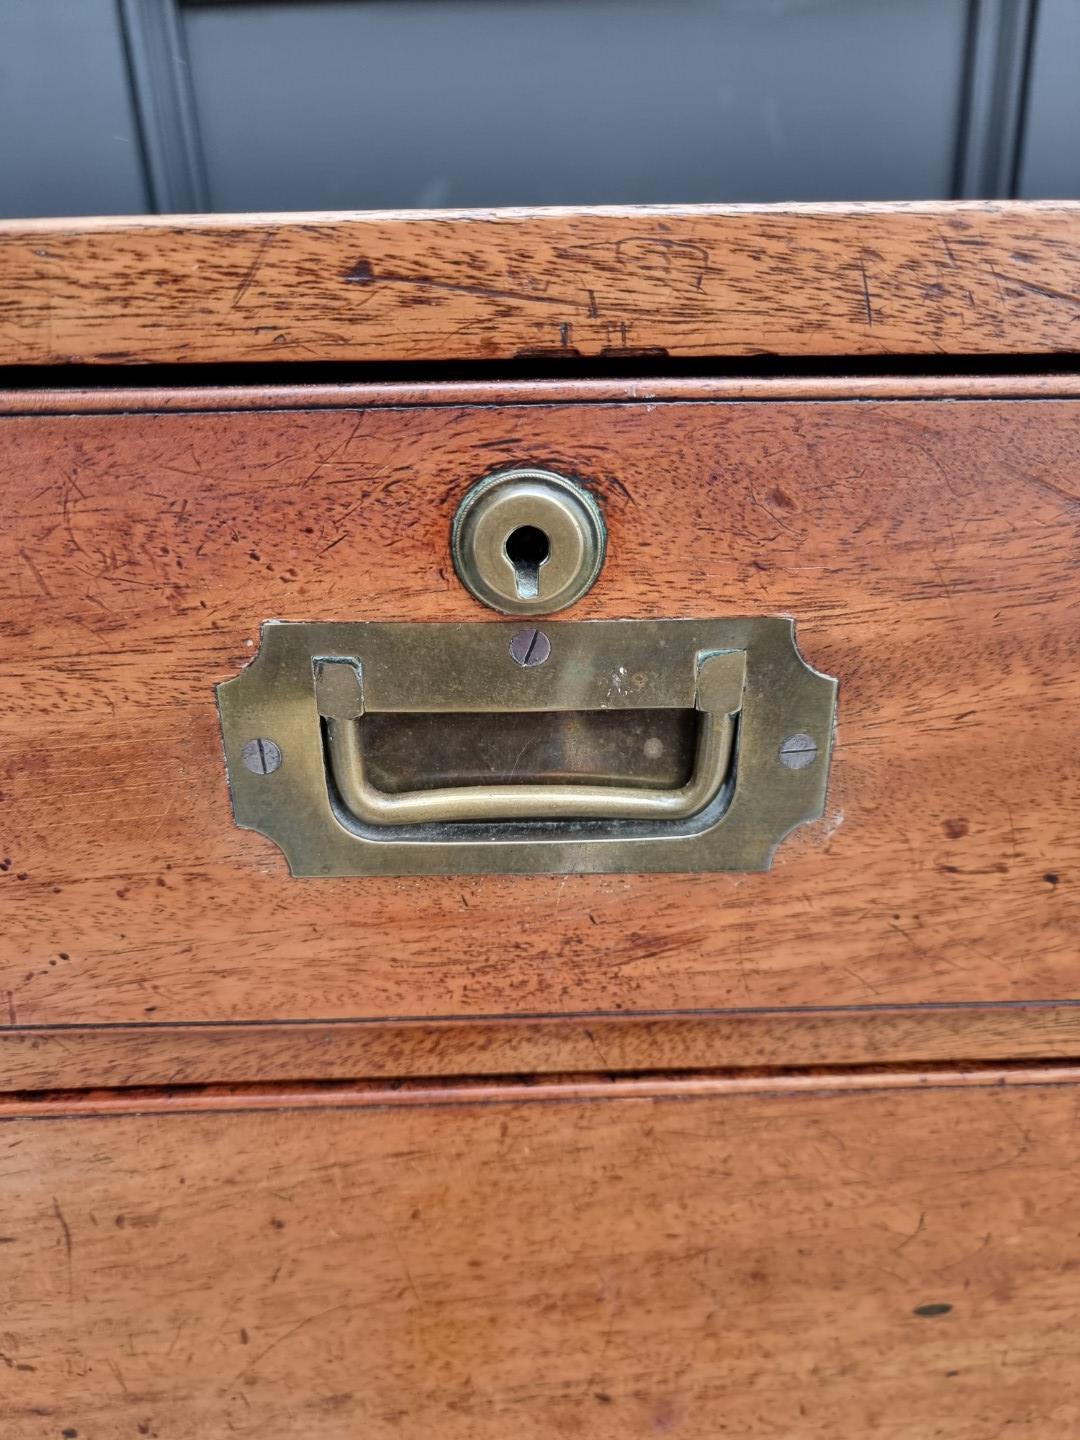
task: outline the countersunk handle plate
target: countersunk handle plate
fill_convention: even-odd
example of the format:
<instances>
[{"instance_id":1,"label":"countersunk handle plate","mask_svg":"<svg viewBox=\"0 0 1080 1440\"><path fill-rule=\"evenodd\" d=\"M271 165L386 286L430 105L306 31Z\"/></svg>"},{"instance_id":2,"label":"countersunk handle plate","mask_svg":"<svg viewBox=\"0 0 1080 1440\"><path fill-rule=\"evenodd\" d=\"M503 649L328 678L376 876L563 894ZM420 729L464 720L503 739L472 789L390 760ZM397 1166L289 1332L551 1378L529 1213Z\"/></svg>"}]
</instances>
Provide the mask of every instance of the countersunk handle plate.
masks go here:
<instances>
[{"instance_id":1,"label":"countersunk handle plate","mask_svg":"<svg viewBox=\"0 0 1080 1440\"><path fill-rule=\"evenodd\" d=\"M294 875L437 874L766 870L783 835L823 812L837 683L807 666L797 651L790 619L765 617L699 621L544 622L545 663L524 665L511 646L519 626L498 624L266 623L258 656L241 675L217 687L236 822L271 837L284 849ZM675 788L602 783L476 784L386 792L373 782L365 763L364 716L673 710L699 712L693 773Z\"/></svg>"}]
</instances>

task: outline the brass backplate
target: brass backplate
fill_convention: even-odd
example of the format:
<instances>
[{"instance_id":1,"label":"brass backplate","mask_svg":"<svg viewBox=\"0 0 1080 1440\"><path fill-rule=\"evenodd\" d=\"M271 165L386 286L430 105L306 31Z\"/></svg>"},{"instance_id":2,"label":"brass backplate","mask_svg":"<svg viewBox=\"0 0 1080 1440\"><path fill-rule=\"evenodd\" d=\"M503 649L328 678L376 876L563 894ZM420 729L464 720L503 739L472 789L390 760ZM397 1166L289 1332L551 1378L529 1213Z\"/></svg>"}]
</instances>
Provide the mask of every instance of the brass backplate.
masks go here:
<instances>
[{"instance_id":1,"label":"brass backplate","mask_svg":"<svg viewBox=\"0 0 1080 1440\"><path fill-rule=\"evenodd\" d=\"M823 814L838 682L806 665L796 647L793 621L782 616L702 620L542 622L544 662L520 664L522 623L266 623L257 657L241 674L216 689L236 823L264 834L281 846L296 877L433 874L753 871L769 869L776 846L794 828ZM663 783L646 761L703 701L697 690L703 661L733 651L743 655L741 699L722 701L735 727L729 774L706 808L688 818L653 821L549 818L371 827L346 810L331 775L327 730L377 716L381 732L399 715L416 735L437 734L439 715L475 714L479 728L550 715L554 736L577 733L566 717L624 711L630 738L609 764L620 771L580 779L626 785L636 744L642 745L641 787ZM343 719L317 697L317 677L331 661L337 676L355 672L356 719ZM423 787L424 755L409 765L410 783ZM454 719L452 749L460 762L461 722ZM571 755L562 767L576 779L581 760ZM650 736L649 711L657 715L656 736ZM682 712L676 728L662 712ZM416 728L416 716L434 717Z\"/></svg>"}]
</instances>

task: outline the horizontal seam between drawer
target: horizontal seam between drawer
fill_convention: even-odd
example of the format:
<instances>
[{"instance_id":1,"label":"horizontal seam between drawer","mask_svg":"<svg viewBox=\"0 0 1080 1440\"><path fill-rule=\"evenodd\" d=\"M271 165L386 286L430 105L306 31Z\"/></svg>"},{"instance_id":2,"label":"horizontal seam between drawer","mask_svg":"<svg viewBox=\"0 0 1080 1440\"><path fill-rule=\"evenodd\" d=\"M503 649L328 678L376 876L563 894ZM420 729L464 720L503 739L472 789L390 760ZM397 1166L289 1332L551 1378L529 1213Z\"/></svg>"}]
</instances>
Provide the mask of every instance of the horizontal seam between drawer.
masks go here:
<instances>
[{"instance_id":1,"label":"horizontal seam between drawer","mask_svg":"<svg viewBox=\"0 0 1080 1440\"><path fill-rule=\"evenodd\" d=\"M615 1100L650 1099L686 1100L771 1094L789 1097L902 1089L921 1091L962 1088L998 1090L1025 1086L1080 1085L1080 1063L1071 1061L1033 1064L1029 1062L905 1067L861 1067L763 1071L754 1073L699 1073L683 1076L621 1076L606 1080L591 1076L547 1077L534 1083L523 1077L414 1082L345 1082L214 1087L210 1086L15 1093L0 1097L0 1120L249 1112L370 1109L456 1105L539 1103L590 1103Z\"/></svg>"}]
</instances>

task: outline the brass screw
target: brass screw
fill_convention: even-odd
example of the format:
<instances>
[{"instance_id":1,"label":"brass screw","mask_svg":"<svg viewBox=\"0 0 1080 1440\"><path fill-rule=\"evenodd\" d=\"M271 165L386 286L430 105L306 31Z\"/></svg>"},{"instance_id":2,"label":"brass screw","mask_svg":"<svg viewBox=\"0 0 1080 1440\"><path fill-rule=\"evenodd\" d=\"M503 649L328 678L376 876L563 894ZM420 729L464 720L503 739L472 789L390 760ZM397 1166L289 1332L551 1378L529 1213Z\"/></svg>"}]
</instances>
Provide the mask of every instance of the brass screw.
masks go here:
<instances>
[{"instance_id":1,"label":"brass screw","mask_svg":"<svg viewBox=\"0 0 1080 1440\"><path fill-rule=\"evenodd\" d=\"M544 663L549 657L551 648L549 639L541 630L530 628L515 633L510 644L510 654L516 663L524 667L532 667Z\"/></svg>"},{"instance_id":2,"label":"brass screw","mask_svg":"<svg viewBox=\"0 0 1080 1440\"><path fill-rule=\"evenodd\" d=\"M242 749L241 758L246 768L255 775L268 775L277 770L282 762L282 753L280 747L272 740L265 737L249 740Z\"/></svg>"},{"instance_id":3,"label":"brass screw","mask_svg":"<svg viewBox=\"0 0 1080 1440\"><path fill-rule=\"evenodd\" d=\"M788 737L782 742L779 752L779 758L786 767L793 770L798 770L809 767L817 759L818 747L812 737L802 731Z\"/></svg>"}]
</instances>

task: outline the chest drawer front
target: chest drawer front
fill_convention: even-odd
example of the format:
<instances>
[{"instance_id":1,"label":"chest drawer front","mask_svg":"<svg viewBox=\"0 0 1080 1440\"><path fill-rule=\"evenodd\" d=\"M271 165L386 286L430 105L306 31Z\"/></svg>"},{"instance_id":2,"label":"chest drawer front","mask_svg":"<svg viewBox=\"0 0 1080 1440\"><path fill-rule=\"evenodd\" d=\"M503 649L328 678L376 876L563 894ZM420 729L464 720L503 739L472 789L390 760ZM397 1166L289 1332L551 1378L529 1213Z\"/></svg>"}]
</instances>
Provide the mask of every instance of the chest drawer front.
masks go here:
<instances>
[{"instance_id":1,"label":"chest drawer front","mask_svg":"<svg viewBox=\"0 0 1080 1440\"><path fill-rule=\"evenodd\" d=\"M434 1019L1067 1001L1078 999L1074 731L1080 687L1077 470L1080 406L1069 400L515 404L4 417L0 422L3 659L0 668L4 808L2 978L9 1026ZM602 577L566 619L792 615L807 662L840 679L839 718L825 818L782 844L771 873L742 875L555 875L294 880L274 845L232 822L213 689L253 657L263 620L481 621L488 615L457 582L449 558L450 517L480 474L525 462L576 475L601 502L611 537Z\"/></svg>"},{"instance_id":2,"label":"chest drawer front","mask_svg":"<svg viewBox=\"0 0 1080 1440\"><path fill-rule=\"evenodd\" d=\"M1073 1183L1076 1078L1046 1073L964 1084L953 1074L922 1085L834 1091L670 1086L629 1098L523 1093L277 1097L272 1107L188 1113L61 1114L0 1122L6 1433L20 1440L143 1432L193 1440L247 1430L268 1438L486 1440L580 1432L611 1439L669 1433L700 1440L723 1433L809 1440L829 1431L892 1440L919 1440L935 1430L958 1440L990 1440L1005 1427L1030 1440L1051 1440L1074 1409L1080 1210Z\"/></svg>"}]
</instances>

